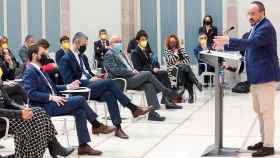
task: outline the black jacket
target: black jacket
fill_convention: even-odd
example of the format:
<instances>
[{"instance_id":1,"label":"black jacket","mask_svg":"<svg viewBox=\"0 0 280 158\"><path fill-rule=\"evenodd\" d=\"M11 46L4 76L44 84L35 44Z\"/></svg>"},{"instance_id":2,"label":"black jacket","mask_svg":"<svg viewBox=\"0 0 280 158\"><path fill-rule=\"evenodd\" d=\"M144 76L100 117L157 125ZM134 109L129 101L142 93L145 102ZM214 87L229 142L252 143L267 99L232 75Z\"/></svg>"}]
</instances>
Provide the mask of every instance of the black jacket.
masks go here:
<instances>
[{"instance_id":1,"label":"black jacket","mask_svg":"<svg viewBox=\"0 0 280 158\"><path fill-rule=\"evenodd\" d=\"M152 73L153 69L154 68L158 68L160 67L158 62L157 61L154 65L152 62L152 51L151 53L147 53L141 49L141 48L137 46L138 47L134 50L136 51L132 53L131 58L134 68L138 71L151 71Z\"/></svg>"},{"instance_id":2,"label":"black jacket","mask_svg":"<svg viewBox=\"0 0 280 158\"><path fill-rule=\"evenodd\" d=\"M57 64L59 66L60 61L63 56L64 56L65 52L62 48L58 50L55 54L56 65Z\"/></svg>"},{"instance_id":3,"label":"black jacket","mask_svg":"<svg viewBox=\"0 0 280 158\"><path fill-rule=\"evenodd\" d=\"M3 86L1 83L0 92L0 117L6 117L10 119L20 119L21 117L21 110L25 108L24 107L18 104L14 101L10 99L6 92L6 90L4 90ZM4 132L6 128L6 125L4 120L0 119L0 137L3 136Z\"/></svg>"}]
</instances>

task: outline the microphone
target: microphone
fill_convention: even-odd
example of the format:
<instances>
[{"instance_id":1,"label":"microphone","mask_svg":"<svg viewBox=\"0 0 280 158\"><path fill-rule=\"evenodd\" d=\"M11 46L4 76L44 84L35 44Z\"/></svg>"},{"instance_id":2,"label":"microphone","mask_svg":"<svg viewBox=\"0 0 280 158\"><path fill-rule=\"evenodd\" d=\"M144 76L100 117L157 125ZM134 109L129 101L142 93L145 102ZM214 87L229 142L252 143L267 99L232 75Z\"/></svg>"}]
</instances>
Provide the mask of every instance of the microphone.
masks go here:
<instances>
[{"instance_id":1,"label":"microphone","mask_svg":"<svg viewBox=\"0 0 280 158\"><path fill-rule=\"evenodd\" d=\"M236 28L233 26L231 27L225 31L224 30L223 34L227 34Z\"/></svg>"}]
</instances>

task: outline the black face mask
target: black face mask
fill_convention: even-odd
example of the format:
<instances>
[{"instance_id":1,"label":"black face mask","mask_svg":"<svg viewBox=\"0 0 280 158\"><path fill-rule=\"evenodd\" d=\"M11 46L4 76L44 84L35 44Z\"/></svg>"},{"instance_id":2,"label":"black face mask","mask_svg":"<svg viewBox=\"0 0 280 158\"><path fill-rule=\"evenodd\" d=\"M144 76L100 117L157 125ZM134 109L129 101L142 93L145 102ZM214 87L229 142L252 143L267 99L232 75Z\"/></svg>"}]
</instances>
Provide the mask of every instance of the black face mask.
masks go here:
<instances>
[{"instance_id":1,"label":"black face mask","mask_svg":"<svg viewBox=\"0 0 280 158\"><path fill-rule=\"evenodd\" d=\"M84 46L80 46L79 51L82 55L85 51L86 51L87 47L86 45L82 45Z\"/></svg>"},{"instance_id":2,"label":"black face mask","mask_svg":"<svg viewBox=\"0 0 280 158\"><path fill-rule=\"evenodd\" d=\"M40 63L43 65L49 64L48 63L48 56L44 54L45 55L41 55Z\"/></svg>"},{"instance_id":3,"label":"black face mask","mask_svg":"<svg viewBox=\"0 0 280 158\"><path fill-rule=\"evenodd\" d=\"M211 25L213 23L210 21L205 21L206 26L207 25Z\"/></svg>"}]
</instances>

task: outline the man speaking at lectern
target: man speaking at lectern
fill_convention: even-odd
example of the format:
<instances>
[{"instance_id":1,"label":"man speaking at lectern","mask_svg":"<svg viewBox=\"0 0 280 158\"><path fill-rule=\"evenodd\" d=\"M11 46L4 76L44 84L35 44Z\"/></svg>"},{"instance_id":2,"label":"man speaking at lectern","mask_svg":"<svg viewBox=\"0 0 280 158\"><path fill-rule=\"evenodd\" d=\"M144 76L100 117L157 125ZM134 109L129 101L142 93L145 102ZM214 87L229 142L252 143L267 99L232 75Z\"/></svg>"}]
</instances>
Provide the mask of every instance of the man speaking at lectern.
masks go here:
<instances>
[{"instance_id":1,"label":"man speaking at lectern","mask_svg":"<svg viewBox=\"0 0 280 158\"><path fill-rule=\"evenodd\" d=\"M248 10L248 15L249 21L252 27L248 39L243 39L231 38L227 36L219 36L215 37L214 42L214 47L219 48L224 45L224 49L235 50L245 50L246 67L247 71L248 80L251 84L251 88L250 90L252 95L254 111L257 113L259 120L260 126L260 130L262 141L252 146L248 146L248 150L257 151L251 155L254 157L260 157L272 155L274 154L274 140L275 120L274 116L275 110L275 105L276 89L277 83L280 79L279 65L278 61L277 50L277 41L276 32L273 26L269 20L265 16L265 9L264 4L258 1L254 1L249 5Z\"/></svg>"}]
</instances>

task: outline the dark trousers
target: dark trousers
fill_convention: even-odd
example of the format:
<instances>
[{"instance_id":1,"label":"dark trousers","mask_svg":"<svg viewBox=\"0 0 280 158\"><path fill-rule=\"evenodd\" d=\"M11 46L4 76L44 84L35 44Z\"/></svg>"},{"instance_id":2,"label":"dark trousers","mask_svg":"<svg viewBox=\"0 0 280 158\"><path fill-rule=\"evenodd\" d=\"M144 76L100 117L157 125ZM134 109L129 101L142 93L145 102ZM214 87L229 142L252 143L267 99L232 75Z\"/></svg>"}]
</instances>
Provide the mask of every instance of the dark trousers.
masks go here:
<instances>
[{"instance_id":1,"label":"dark trousers","mask_svg":"<svg viewBox=\"0 0 280 158\"><path fill-rule=\"evenodd\" d=\"M156 77L165 87L170 88L171 88L171 83L169 79L168 72L166 71L162 71L161 69L158 74L154 74Z\"/></svg>"},{"instance_id":2,"label":"dark trousers","mask_svg":"<svg viewBox=\"0 0 280 158\"><path fill-rule=\"evenodd\" d=\"M127 106L130 102L129 98L123 93L115 82L116 81L110 80L101 80L94 83L92 83L86 86L91 89L91 99L99 101L106 101L109 113L113 123L115 125L121 124L121 118L119 109L118 104L118 100L123 106Z\"/></svg>"},{"instance_id":3,"label":"dark trousers","mask_svg":"<svg viewBox=\"0 0 280 158\"><path fill-rule=\"evenodd\" d=\"M196 77L191 69L192 68L188 65L186 64L182 64L178 66L179 70L178 68L179 73L178 73L179 75L177 76L179 83L179 85L183 86L188 90L190 97L193 97L193 84L197 84L198 82L197 78Z\"/></svg>"},{"instance_id":4,"label":"dark trousers","mask_svg":"<svg viewBox=\"0 0 280 158\"><path fill-rule=\"evenodd\" d=\"M76 126L79 144L81 145L90 142L90 137L87 126L87 121L91 122L92 123L97 118L97 114L91 109L87 103L86 98L82 96L75 96L67 98L67 102L62 106L59 107L55 102L52 102L44 106L47 113L51 116L56 116L71 115L75 117Z\"/></svg>"},{"instance_id":5,"label":"dark trousers","mask_svg":"<svg viewBox=\"0 0 280 158\"><path fill-rule=\"evenodd\" d=\"M160 105L157 97L157 93L161 92L167 88L149 71L142 71L138 74L133 76L126 79L127 81L127 87L128 89L137 90L144 90L147 99L148 105L153 106L155 110L160 108Z\"/></svg>"}]
</instances>

